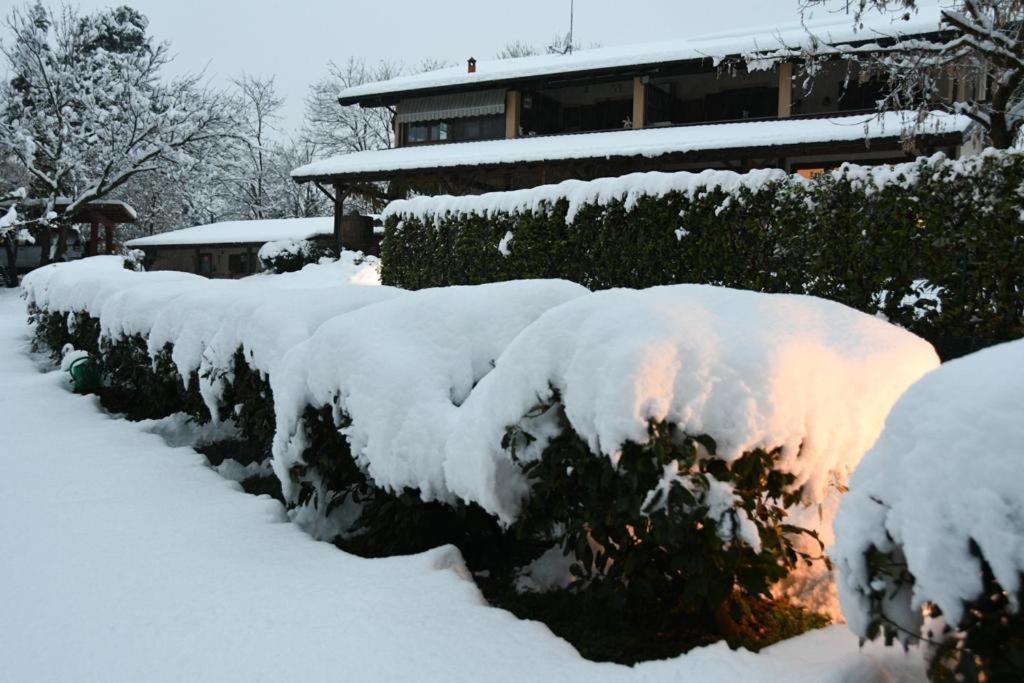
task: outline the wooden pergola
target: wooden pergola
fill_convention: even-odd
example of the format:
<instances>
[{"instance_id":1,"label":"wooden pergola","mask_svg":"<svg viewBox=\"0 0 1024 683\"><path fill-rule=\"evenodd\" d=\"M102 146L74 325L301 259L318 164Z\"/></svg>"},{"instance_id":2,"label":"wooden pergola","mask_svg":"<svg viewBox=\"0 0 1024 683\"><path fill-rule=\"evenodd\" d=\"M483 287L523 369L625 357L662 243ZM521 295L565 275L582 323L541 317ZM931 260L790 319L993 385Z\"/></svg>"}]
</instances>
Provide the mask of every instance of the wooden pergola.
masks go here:
<instances>
[{"instance_id":1,"label":"wooden pergola","mask_svg":"<svg viewBox=\"0 0 1024 683\"><path fill-rule=\"evenodd\" d=\"M76 210L70 222L74 224L86 224L90 226L89 235L84 252L86 256L99 255L100 228L103 227L103 253L110 254L114 252L115 231L118 224L134 223L137 217L134 209L124 202L116 200L100 200L85 203ZM17 203L19 211L30 217L37 217L46 209L48 202L43 199L28 199ZM53 207L53 211L59 216L63 216L73 201L66 198L58 198Z\"/></svg>"}]
</instances>

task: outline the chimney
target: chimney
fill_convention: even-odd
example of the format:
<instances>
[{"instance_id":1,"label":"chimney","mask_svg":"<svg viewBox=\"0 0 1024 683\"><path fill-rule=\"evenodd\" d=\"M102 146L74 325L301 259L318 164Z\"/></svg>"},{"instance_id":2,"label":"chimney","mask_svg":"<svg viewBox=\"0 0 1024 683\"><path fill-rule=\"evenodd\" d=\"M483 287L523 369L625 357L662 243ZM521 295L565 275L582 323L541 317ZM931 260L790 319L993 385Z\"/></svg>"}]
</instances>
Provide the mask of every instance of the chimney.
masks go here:
<instances>
[{"instance_id":1,"label":"chimney","mask_svg":"<svg viewBox=\"0 0 1024 683\"><path fill-rule=\"evenodd\" d=\"M476 68L477 60L471 56L467 61L468 73L472 74L476 72Z\"/></svg>"}]
</instances>

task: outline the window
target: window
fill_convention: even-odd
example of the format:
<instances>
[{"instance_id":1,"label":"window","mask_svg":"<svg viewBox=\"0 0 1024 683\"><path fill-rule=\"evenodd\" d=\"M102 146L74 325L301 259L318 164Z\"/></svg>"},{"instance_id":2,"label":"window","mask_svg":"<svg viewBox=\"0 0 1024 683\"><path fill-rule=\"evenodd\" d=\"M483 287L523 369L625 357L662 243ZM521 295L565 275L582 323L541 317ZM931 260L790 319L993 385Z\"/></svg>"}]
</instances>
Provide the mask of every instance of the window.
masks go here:
<instances>
[{"instance_id":1,"label":"window","mask_svg":"<svg viewBox=\"0 0 1024 683\"><path fill-rule=\"evenodd\" d=\"M248 273L246 254L241 253L239 254L233 254L229 255L229 262L228 266L230 275L243 275Z\"/></svg>"},{"instance_id":2,"label":"window","mask_svg":"<svg viewBox=\"0 0 1024 683\"><path fill-rule=\"evenodd\" d=\"M487 117L461 118L438 121L425 121L406 124L403 144L409 146L421 144L432 144L450 142L466 142L470 141L500 139L504 137L505 129L505 120L503 116L485 116Z\"/></svg>"},{"instance_id":3,"label":"window","mask_svg":"<svg viewBox=\"0 0 1024 683\"><path fill-rule=\"evenodd\" d=\"M778 89L769 87L730 90L710 95L705 98L705 119L709 121L725 121L746 119L775 117L778 112Z\"/></svg>"},{"instance_id":4,"label":"window","mask_svg":"<svg viewBox=\"0 0 1024 683\"><path fill-rule=\"evenodd\" d=\"M825 172L825 169L822 167L817 167L815 168L807 168L797 169L796 173L801 176L808 179L812 179L817 176Z\"/></svg>"}]
</instances>

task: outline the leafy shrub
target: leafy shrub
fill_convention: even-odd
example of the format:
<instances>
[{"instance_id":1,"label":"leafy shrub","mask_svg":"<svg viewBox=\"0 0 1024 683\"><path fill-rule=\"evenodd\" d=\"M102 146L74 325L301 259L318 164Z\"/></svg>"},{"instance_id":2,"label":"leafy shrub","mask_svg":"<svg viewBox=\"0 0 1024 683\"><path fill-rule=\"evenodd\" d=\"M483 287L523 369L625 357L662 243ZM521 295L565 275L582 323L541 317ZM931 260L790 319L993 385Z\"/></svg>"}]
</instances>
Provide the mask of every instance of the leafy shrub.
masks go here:
<instances>
[{"instance_id":1,"label":"leafy shrub","mask_svg":"<svg viewBox=\"0 0 1024 683\"><path fill-rule=\"evenodd\" d=\"M523 543L501 528L495 519L477 505L459 502L454 504L422 501L419 491L409 488L394 493L376 486L352 456L348 442L339 430L347 424L348 418L342 414L336 417L330 406L319 409L307 408L303 418L308 444L300 463L292 466L289 473L292 482L298 486L298 494L290 504L294 506L312 506L318 515L328 520L344 507L340 523L328 526L331 530L326 538L345 550L364 557L380 557L418 553L450 543L459 548L470 567L511 574L515 564L525 562L538 553L541 546L531 542Z\"/></svg>"},{"instance_id":2,"label":"leafy shrub","mask_svg":"<svg viewBox=\"0 0 1024 683\"><path fill-rule=\"evenodd\" d=\"M317 263L322 257L337 256L336 252L311 240L304 240L288 239L265 243L259 250L258 257L264 270L277 274L299 271L307 265Z\"/></svg>"},{"instance_id":3,"label":"leafy shrub","mask_svg":"<svg viewBox=\"0 0 1024 683\"><path fill-rule=\"evenodd\" d=\"M1024 615L1017 606L1024 600L1024 590L1018 589L1014 596L999 583L977 544L972 541L970 553L980 564L983 588L979 596L964 605L963 616L956 626L945 623L941 607L931 604L926 608L931 621L924 629L923 638L930 651L929 679L935 681L947 682L962 681L1020 681L1024 675ZM870 592L867 609L871 616L864 634L871 641L882 637L888 643L918 639L918 634L889 616L891 599L899 595L909 595L916 581L901 550L897 548L884 551L872 547L865 553L866 577L875 589Z\"/></svg>"},{"instance_id":4,"label":"leafy shrub","mask_svg":"<svg viewBox=\"0 0 1024 683\"><path fill-rule=\"evenodd\" d=\"M38 352L48 352L53 362L59 362L65 345L70 344L76 349L85 351L94 357L98 355L99 347L98 343L100 327L99 320L84 312L69 313L56 311L45 311L30 305L28 313L29 322L35 325L33 349Z\"/></svg>"},{"instance_id":5,"label":"leafy shrub","mask_svg":"<svg viewBox=\"0 0 1024 683\"><path fill-rule=\"evenodd\" d=\"M862 638L923 642L931 651L930 677L938 681L1024 681L1024 564L1019 541L1024 535L1024 494L1019 484L1024 419L1024 339L986 349L941 366L908 388L887 417L885 431L855 470L835 520L836 541L831 552L839 568L837 586L849 627Z\"/></svg>"},{"instance_id":6,"label":"leafy shrub","mask_svg":"<svg viewBox=\"0 0 1024 683\"><path fill-rule=\"evenodd\" d=\"M125 414L131 419L158 419L182 410L184 390L181 380L173 363L168 362L170 349L166 350L160 363L161 371L157 371L147 349L147 341L140 335L131 335L115 342L109 339L101 339L97 358L104 380L103 403L111 411Z\"/></svg>"},{"instance_id":7,"label":"leafy shrub","mask_svg":"<svg viewBox=\"0 0 1024 683\"><path fill-rule=\"evenodd\" d=\"M898 166L873 168L847 165L808 182L799 176L732 174L727 187L721 174L645 174L472 198L396 202L387 209L382 257L383 283L411 289L525 278L566 278L594 289L686 283L716 284L765 292L805 293L836 300L871 314L881 314L931 341L945 359L1024 334L1024 154L989 151L978 157L950 161L940 154ZM518 209L501 210L515 197L522 198Z\"/></svg>"},{"instance_id":8,"label":"leafy shrub","mask_svg":"<svg viewBox=\"0 0 1024 683\"><path fill-rule=\"evenodd\" d=\"M135 272L144 272L145 268L146 254L144 250L138 249L126 249L122 249L122 256L125 269Z\"/></svg>"},{"instance_id":9,"label":"leafy shrub","mask_svg":"<svg viewBox=\"0 0 1024 683\"><path fill-rule=\"evenodd\" d=\"M815 534L785 523L787 508L801 503L801 491L792 487L795 478L775 467L780 452L751 451L730 463L716 457L716 443L708 437L683 435L671 424L649 424L649 443L625 443L618 461L591 452L587 444L574 433L563 414L561 434L550 441L539 458L521 464L532 485L528 502L516 526L519 534L555 540L572 560L571 571L576 578L574 590L639 622L661 619L666 629L681 616L716 625L721 636L738 636L758 600L771 600L770 587L799 563L818 560L798 551L792 541L797 534ZM511 428L504 444L516 458L517 445L533 440L526 432ZM535 412L551 410L548 405Z\"/></svg>"},{"instance_id":10,"label":"leafy shrub","mask_svg":"<svg viewBox=\"0 0 1024 683\"><path fill-rule=\"evenodd\" d=\"M250 366L246 359L243 348L239 348L235 353L230 370L231 377L221 409L220 419L234 418L243 439L267 459L271 456L275 425L275 418L272 387L267 377Z\"/></svg>"},{"instance_id":11,"label":"leafy shrub","mask_svg":"<svg viewBox=\"0 0 1024 683\"><path fill-rule=\"evenodd\" d=\"M1024 589L1018 589L1013 597L995 578L990 565L985 561L979 548L972 542L971 553L982 562L983 591L980 596L968 605L963 619L956 630L945 624L940 633L930 633L930 640L940 643L933 651L929 675L934 681L1018 681L1024 679L1024 615L1019 607L1024 599ZM933 617L941 617L941 610L933 608Z\"/></svg>"},{"instance_id":12,"label":"leafy shrub","mask_svg":"<svg viewBox=\"0 0 1024 683\"><path fill-rule=\"evenodd\" d=\"M209 422L210 416L198 390L198 376L194 373L186 387L171 358L172 348L169 344L153 358L148 352L146 339L140 335L133 335L115 341L101 337L99 320L82 311L73 313L49 312L31 306L28 319L35 325L33 347L38 351L48 351L53 360L58 360L66 343L86 352L94 359L101 376L100 398L107 409L135 420L161 418L177 412L185 412L199 423Z\"/></svg>"}]
</instances>

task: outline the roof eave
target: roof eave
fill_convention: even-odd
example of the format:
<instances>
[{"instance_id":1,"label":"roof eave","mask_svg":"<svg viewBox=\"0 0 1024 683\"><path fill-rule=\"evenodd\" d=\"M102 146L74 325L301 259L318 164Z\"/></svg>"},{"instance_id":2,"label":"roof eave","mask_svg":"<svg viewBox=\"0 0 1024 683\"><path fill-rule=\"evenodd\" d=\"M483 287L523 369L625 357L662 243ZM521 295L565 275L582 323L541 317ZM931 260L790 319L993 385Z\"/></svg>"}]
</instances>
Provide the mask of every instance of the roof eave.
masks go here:
<instances>
[{"instance_id":1,"label":"roof eave","mask_svg":"<svg viewBox=\"0 0 1024 683\"><path fill-rule=\"evenodd\" d=\"M746 147L722 148L680 152L670 152L654 157L627 154L596 157L569 157L533 162L511 161L494 163L464 164L440 167L427 165L421 167L379 171L293 176L296 183L318 182L343 184L347 182L376 182L416 176L432 173L456 173L473 170L480 171L525 168L577 163L604 163L633 160L677 162L723 161L756 156L803 156L833 153L880 151L902 151L902 139L898 133L870 138L870 145L863 139ZM963 133L954 131L946 133L931 133L918 135L915 139L923 145L934 147L945 147L963 144Z\"/></svg>"},{"instance_id":2,"label":"roof eave","mask_svg":"<svg viewBox=\"0 0 1024 683\"><path fill-rule=\"evenodd\" d=\"M697 66L711 58L703 57L694 59L671 61L663 61L618 67L606 67L594 69L529 76L512 77L470 81L439 86L428 86L416 88L409 88L387 92L338 98L339 104L343 106L379 107L384 106L395 106L403 99L421 96L451 94L489 89L517 89L574 85L579 81L595 82L651 75L664 68L684 68L688 66Z\"/></svg>"},{"instance_id":3,"label":"roof eave","mask_svg":"<svg viewBox=\"0 0 1024 683\"><path fill-rule=\"evenodd\" d=\"M521 89L527 86L535 87L571 85L580 80L629 78L655 74L660 70L679 70L683 73L692 69L696 73L705 62L712 62L742 57L741 52L717 57L709 55L677 60L660 60L626 65L554 72L527 76L474 80L437 86L407 87L394 90L351 96L339 96L336 101L343 106L359 106L367 108L397 105L402 99L427 95L438 95L492 88ZM862 45L874 42L887 42L874 37L870 39L850 41L848 45ZM916 37L936 35L944 31L937 30L911 34L906 37ZM765 50L764 54L771 54L774 50Z\"/></svg>"}]
</instances>

